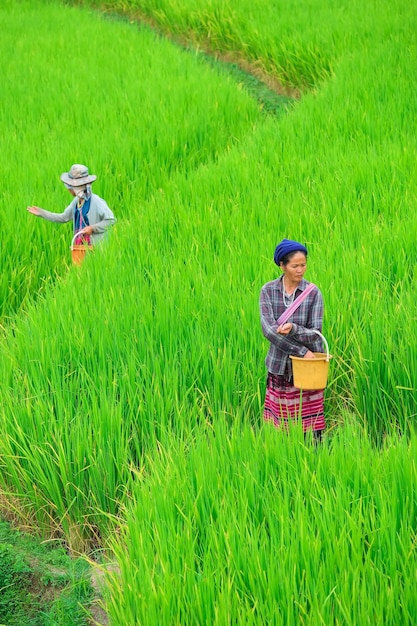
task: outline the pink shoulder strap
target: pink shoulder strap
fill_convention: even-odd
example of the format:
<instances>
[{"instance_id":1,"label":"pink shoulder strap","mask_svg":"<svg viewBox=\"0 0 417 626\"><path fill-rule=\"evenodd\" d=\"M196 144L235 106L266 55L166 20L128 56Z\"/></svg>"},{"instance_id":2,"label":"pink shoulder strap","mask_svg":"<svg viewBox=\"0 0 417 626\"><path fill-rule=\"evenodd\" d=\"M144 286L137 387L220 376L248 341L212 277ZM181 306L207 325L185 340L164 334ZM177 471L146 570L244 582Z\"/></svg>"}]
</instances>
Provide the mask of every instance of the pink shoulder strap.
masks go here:
<instances>
[{"instance_id":1,"label":"pink shoulder strap","mask_svg":"<svg viewBox=\"0 0 417 626\"><path fill-rule=\"evenodd\" d=\"M279 318L277 322L279 326L285 323L291 316L304 300L317 286L311 282L306 288L283 313Z\"/></svg>"}]
</instances>

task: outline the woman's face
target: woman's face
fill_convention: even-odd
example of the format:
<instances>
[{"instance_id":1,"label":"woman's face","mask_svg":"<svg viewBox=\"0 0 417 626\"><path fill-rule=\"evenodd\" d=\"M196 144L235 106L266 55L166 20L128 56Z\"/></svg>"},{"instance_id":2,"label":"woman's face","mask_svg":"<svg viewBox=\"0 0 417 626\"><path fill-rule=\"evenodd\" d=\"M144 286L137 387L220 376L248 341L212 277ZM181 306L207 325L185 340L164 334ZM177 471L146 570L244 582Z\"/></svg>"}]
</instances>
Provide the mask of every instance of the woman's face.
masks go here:
<instances>
[{"instance_id":1,"label":"woman's face","mask_svg":"<svg viewBox=\"0 0 417 626\"><path fill-rule=\"evenodd\" d=\"M66 183L64 183L65 186L71 195L74 196L76 195L73 187L72 187Z\"/></svg>"},{"instance_id":2,"label":"woman's face","mask_svg":"<svg viewBox=\"0 0 417 626\"><path fill-rule=\"evenodd\" d=\"M281 268L284 273L285 279L292 283L297 284L301 281L307 268L307 260L305 254L302 252L296 252L290 259L286 265L280 264Z\"/></svg>"}]
</instances>

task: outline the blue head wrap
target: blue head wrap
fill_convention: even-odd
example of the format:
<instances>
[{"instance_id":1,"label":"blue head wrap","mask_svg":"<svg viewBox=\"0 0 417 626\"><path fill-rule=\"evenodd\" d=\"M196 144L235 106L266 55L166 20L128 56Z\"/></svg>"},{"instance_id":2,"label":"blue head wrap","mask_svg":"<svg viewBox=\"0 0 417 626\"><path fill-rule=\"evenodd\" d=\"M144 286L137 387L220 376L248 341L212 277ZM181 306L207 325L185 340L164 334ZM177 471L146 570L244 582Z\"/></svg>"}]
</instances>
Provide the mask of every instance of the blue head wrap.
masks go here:
<instances>
[{"instance_id":1,"label":"blue head wrap","mask_svg":"<svg viewBox=\"0 0 417 626\"><path fill-rule=\"evenodd\" d=\"M279 266L284 257L289 253L298 251L303 252L307 257L307 251L306 247L299 242L287 239L283 239L277 246L275 250L274 257L274 262Z\"/></svg>"}]
</instances>

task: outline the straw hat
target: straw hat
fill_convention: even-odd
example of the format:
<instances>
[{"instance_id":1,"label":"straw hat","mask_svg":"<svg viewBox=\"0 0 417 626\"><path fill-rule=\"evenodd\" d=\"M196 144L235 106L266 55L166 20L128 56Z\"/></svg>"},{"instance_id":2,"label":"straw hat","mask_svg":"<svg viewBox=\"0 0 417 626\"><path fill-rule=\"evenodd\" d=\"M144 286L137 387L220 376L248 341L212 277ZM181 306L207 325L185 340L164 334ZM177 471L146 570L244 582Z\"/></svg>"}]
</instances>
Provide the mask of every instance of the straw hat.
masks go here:
<instances>
[{"instance_id":1,"label":"straw hat","mask_svg":"<svg viewBox=\"0 0 417 626\"><path fill-rule=\"evenodd\" d=\"M97 176L93 175L89 175L88 169L85 165L77 164L73 164L69 172L61 174L60 179L67 185L71 187L76 187L92 183L96 180Z\"/></svg>"}]
</instances>

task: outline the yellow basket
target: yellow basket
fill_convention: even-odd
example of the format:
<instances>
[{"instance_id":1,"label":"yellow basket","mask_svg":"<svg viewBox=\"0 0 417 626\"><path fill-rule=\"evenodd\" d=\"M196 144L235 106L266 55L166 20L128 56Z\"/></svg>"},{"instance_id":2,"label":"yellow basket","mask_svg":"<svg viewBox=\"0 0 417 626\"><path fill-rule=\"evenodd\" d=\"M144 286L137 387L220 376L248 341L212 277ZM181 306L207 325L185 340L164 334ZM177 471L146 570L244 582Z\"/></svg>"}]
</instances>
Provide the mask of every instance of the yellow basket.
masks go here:
<instances>
[{"instance_id":1,"label":"yellow basket","mask_svg":"<svg viewBox=\"0 0 417 626\"><path fill-rule=\"evenodd\" d=\"M332 357L329 353L328 345L326 339L317 331L315 331L324 341L326 348L326 353L314 353L315 359L310 359L289 355L292 362L294 387L304 390L319 390L324 389L327 385L329 366L329 362Z\"/></svg>"},{"instance_id":2,"label":"yellow basket","mask_svg":"<svg viewBox=\"0 0 417 626\"><path fill-rule=\"evenodd\" d=\"M74 244L75 239L80 235L76 234L72 239L71 250L72 262L76 265L80 265L83 261L86 253L92 250L92 246L86 243L80 244Z\"/></svg>"}]
</instances>

